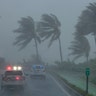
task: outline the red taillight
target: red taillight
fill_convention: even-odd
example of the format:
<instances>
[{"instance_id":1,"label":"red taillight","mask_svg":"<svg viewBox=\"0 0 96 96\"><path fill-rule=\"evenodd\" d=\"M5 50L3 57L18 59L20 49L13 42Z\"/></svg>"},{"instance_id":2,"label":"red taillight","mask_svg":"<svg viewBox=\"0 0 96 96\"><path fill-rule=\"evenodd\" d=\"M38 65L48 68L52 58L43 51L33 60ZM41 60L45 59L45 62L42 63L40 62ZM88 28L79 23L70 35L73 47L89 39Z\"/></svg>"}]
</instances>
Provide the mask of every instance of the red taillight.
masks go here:
<instances>
[{"instance_id":1,"label":"red taillight","mask_svg":"<svg viewBox=\"0 0 96 96\"><path fill-rule=\"evenodd\" d=\"M23 76L16 76L16 80L25 80L25 77Z\"/></svg>"},{"instance_id":2,"label":"red taillight","mask_svg":"<svg viewBox=\"0 0 96 96\"><path fill-rule=\"evenodd\" d=\"M18 76L16 76L16 80L20 80L20 77Z\"/></svg>"}]
</instances>

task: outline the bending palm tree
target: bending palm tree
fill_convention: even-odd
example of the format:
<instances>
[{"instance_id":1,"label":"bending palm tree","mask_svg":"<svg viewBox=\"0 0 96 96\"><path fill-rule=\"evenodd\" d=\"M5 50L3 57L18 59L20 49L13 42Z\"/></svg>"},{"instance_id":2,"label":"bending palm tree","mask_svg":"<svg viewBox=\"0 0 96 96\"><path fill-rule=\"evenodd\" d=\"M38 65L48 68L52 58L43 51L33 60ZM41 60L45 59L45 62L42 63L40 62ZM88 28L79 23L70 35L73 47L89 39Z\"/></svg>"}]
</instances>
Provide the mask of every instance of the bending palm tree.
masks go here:
<instances>
[{"instance_id":1,"label":"bending palm tree","mask_svg":"<svg viewBox=\"0 0 96 96\"><path fill-rule=\"evenodd\" d=\"M82 35L86 35L92 33L93 36L94 34L95 42L96 45L96 3L90 3L88 7L87 5L87 9L83 11L80 17L79 16L79 21L76 26L76 33L78 33Z\"/></svg>"},{"instance_id":2,"label":"bending palm tree","mask_svg":"<svg viewBox=\"0 0 96 96\"><path fill-rule=\"evenodd\" d=\"M79 57L84 56L86 57L88 63L88 59L90 50L90 46L88 41L87 38L86 38L83 36L77 36L76 38L75 36L75 41L70 42L72 43L71 47L68 48L72 50L72 53L68 55L74 55L75 56L74 60L78 59Z\"/></svg>"},{"instance_id":3,"label":"bending palm tree","mask_svg":"<svg viewBox=\"0 0 96 96\"><path fill-rule=\"evenodd\" d=\"M91 29L88 29L92 32L90 33L93 33L95 40L95 45L96 43L96 3L90 3L89 7L88 5L87 7L91 14L91 18L90 27L89 28Z\"/></svg>"},{"instance_id":4,"label":"bending palm tree","mask_svg":"<svg viewBox=\"0 0 96 96\"><path fill-rule=\"evenodd\" d=\"M16 37L16 42L15 40L14 45L16 45L20 46L20 50L24 48L34 39L36 48L37 60L39 55L38 54L38 48L37 41L40 42L40 39L37 35L35 27L35 23L33 19L31 19L33 18L29 16L26 18L21 18L21 20L17 22L20 24L20 25L18 29L14 30L15 33L19 33L19 35L20 36Z\"/></svg>"},{"instance_id":5,"label":"bending palm tree","mask_svg":"<svg viewBox=\"0 0 96 96\"><path fill-rule=\"evenodd\" d=\"M59 40L59 45L60 51L61 63L63 61L62 58L62 53L61 46L60 35L61 31L60 33L60 27L61 25L59 21L56 16L52 14L48 15L49 14L43 14L42 17L41 21L38 23L38 28L39 32L38 30L39 34L43 40L44 42L45 40L50 38L50 41L48 46L50 47L52 45L53 41L58 40Z\"/></svg>"}]
</instances>

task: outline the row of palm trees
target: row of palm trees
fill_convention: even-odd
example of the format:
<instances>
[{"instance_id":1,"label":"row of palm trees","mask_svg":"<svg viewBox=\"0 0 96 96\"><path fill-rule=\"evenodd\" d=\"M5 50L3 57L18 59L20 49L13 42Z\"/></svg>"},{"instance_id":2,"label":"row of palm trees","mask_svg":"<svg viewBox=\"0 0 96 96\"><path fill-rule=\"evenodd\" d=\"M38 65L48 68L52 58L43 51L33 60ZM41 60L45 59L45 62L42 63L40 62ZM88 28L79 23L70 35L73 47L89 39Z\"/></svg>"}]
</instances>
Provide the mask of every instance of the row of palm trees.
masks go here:
<instances>
[{"instance_id":1,"label":"row of palm trees","mask_svg":"<svg viewBox=\"0 0 96 96\"><path fill-rule=\"evenodd\" d=\"M50 40L49 43L48 47L50 47L55 40L57 40L59 41L59 45L60 53L61 62L63 61L62 54L61 44L60 37L61 32L60 30L61 24L57 17L55 15L51 14L43 14L40 21L36 23L33 19L33 18L29 16L25 18L24 17L19 20L18 23L20 24L18 29L14 30L15 33L19 33L19 36L16 37L16 42L15 40L14 45L16 45L20 46L20 50L24 48L33 40L34 40L36 48L36 52L38 58L39 55L38 50L38 42L41 43L41 42L46 40L48 39ZM68 48L73 51L72 52L72 53L68 55L75 55L74 60L82 56L85 56L87 59L87 63L88 61L88 60L90 49L90 45L87 38L86 39L86 35L90 34L90 32L93 36L94 34L95 41L95 45L96 43L96 3L90 3L82 13L79 18L77 23L75 27L76 29L75 33L74 31L74 37L75 35L74 41L71 42L71 46Z\"/></svg>"},{"instance_id":2,"label":"row of palm trees","mask_svg":"<svg viewBox=\"0 0 96 96\"><path fill-rule=\"evenodd\" d=\"M59 40L59 44L60 52L61 62L63 61L62 56L61 44L60 37L61 32L60 29L61 25L59 21L55 15L51 14L43 14L40 21L36 23L33 19L33 18L29 16L25 18L26 17L22 17L21 20L18 21L19 25L19 29L18 27L15 31L14 29L14 32L19 34L16 38L14 44L15 45L20 46L20 50L24 49L32 40L34 40L36 48L36 51L37 59L39 58L38 47L38 42L41 43L41 41L44 41L50 38L49 44L48 47L50 47L52 45L53 41L58 40Z\"/></svg>"},{"instance_id":3,"label":"row of palm trees","mask_svg":"<svg viewBox=\"0 0 96 96\"><path fill-rule=\"evenodd\" d=\"M86 37L86 35L90 34L94 35L95 41L95 45L96 43L96 3L94 2L95 3L90 3L82 13L80 16L78 21L76 25L76 32L74 34L75 38L73 42L72 43L71 47L69 49L73 50L72 51L71 55L75 55L75 58L73 59L76 59L82 56L86 56L87 60L88 63L88 59L90 50L90 46L88 41Z\"/></svg>"}]
</instances>

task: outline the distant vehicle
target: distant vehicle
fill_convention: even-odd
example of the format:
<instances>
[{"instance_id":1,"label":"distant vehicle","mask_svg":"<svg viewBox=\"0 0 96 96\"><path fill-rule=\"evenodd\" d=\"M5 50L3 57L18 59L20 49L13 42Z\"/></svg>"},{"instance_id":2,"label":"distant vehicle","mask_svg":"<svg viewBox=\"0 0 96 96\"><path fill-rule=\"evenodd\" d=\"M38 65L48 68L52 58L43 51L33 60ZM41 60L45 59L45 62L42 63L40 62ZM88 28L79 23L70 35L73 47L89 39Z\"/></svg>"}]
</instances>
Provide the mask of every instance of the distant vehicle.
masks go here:
<instances>
[{"instance_id":1,"label":"distant vehicle","mask_svg":"<svg viewBox=\"0 0 96 96\"><path fill-rule=\"evenodd\" d=\"M14 67L10 66L7 66L6 70L5 71L2 76L1 83L1 89L7 88L8 86L8 88L10 87L14 87L17 86L15 87L20 86L18 87L24 89L25 83L25 75L24 74L21 66L12 66Z\"/></svg>"},{"instance_id":2,"label":"distant vehicle","mask_svg":"<svg viewBox=\"0 0 96 96\"><path fill-rule=\"evenodd\" d=\"M31 78L37 77L41 77L45 79L46 77L46 70L45 65L41 64L33 64L31 68Z\"/></svg>"}]
</instances>

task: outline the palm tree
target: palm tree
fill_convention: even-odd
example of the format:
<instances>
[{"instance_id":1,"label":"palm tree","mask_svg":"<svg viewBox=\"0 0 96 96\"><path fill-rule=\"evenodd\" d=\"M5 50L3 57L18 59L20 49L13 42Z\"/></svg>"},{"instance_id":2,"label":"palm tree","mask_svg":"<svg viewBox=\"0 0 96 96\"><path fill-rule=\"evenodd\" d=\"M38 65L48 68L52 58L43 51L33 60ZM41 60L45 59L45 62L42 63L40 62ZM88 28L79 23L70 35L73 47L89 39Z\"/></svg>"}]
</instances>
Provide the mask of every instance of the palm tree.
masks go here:
<instances>
[{"instance_id":1,"label":"palm tree","mask_svg":"<svg viewBox=\"0 0 96 96\"><path fill-rule=\"evenodd\" d=\"M82 36L76 36L74 41L70 42L72 43L71 47L68 48L73 51L71 52L73 53L68 54L70 55L74 55L75 56L74 60L78 59L79 57L84 56L86 57L88 63L88 59L90 50L90 46L88 41L86 37Z\"/></svg>"},{"instance_id":2,"label":"palm tree","mask_svg":"<svg viewBox=\"0 0 96 96\"><path fill-rule=\"evenodd\" d=\"M53 41L58 40L59 40L59 45L60 53L61 63L63 61L62 58L62 52L61 47L60 34L61 34L60 29L61 25L60 22L56 16L52 14L48 15L49 14L43 14L42 17L41 21L38 23L39 36L40 35L42 39L42 41L46 41L45 40L50 38L50 41L48 47L50 47L52 45Z\"/></svg>"},{"instance_id":3,"label":"palm tree","mask_svg":"<svg viewBox=\"0 0 96 96\"><path fill-rule=\"evenodd\" d=\"M96 43L96 3L90 3L89 7L88 5L87 7L90 12L92 16L91 17L92 21L91 19L92 22L90 23L90 27L89 27L91 32L94 36L95 40L95 45Z\"/></svg>"},{"instance_id":4,"label":"palm tree","mask_svg":"<svg viewBox=\"0 0 96 96\"><path fill-rule=\"evenodd\" d=\"M19 34L19 36L17 36L15 40L14 45L20 46L20 50L21 50L27 46L32 40L34 40L36 48L37 59L39 55L38 54L38 45L37 40L40 44L40 39L36 32L35 22L34 21L32 17L28 16L29 17L24 18L26 17L22 17L21 20L18 21L19 25L19 28L15 30L14 31L14 32Z\"/></svg>"},{"instance_id":5,"label":"palm tree","mask_svg":"<svg viewBox=\"0 0 96 96\"><path fill-rule=\"evenodd\" d=\"M87 35L91 33L92 33L93 36L94 34L95 42L96 45L96 3L90 3L89 6L87 6L86 10L84 10L79 18L79 20L77 24L76 25L76 35L78 33L83 35Z\"/></svg>"}]
</instances>

